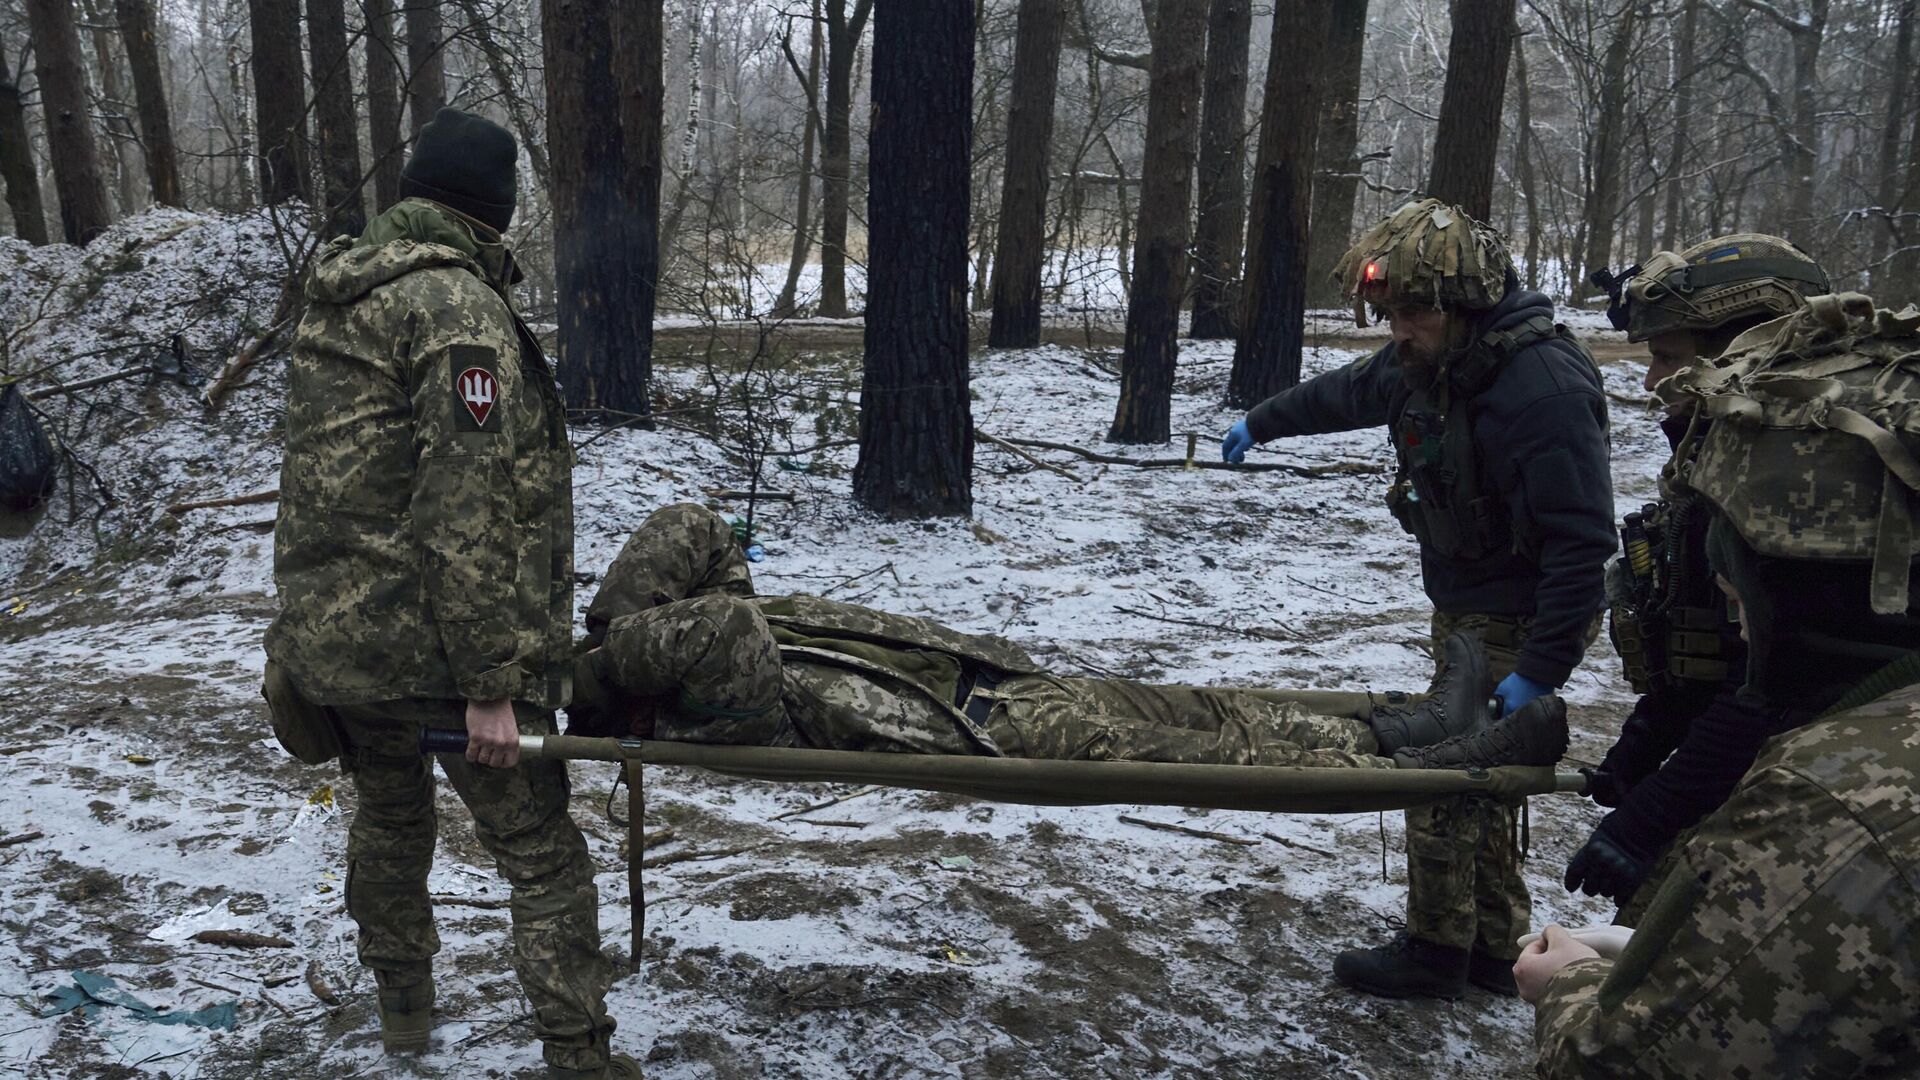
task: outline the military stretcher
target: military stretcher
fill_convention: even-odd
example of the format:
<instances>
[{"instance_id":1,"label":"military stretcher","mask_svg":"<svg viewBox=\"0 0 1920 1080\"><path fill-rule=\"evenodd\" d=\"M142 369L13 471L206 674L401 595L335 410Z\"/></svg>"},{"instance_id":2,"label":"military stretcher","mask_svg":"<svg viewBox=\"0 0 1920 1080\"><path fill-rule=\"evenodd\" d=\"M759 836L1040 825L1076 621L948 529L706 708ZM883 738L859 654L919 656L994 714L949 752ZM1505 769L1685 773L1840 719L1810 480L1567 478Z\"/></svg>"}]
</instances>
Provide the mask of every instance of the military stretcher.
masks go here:
<instances>
[{"instance_id":1,"label":"military stretcher","mask_svg":"<svg viewBox=\"0 0 1920 1080\"><path fill-rule=\"evenodd\" d=\"M629 870L635 966L639 961L645 926L645 896L642 863L646 765L698 768L731 776L776 782L837 782L942 792L997 802L1048 806L1159 805L1286 813L1354 813L1414 807L1457 796L1481 795L1512 802L1536 794L1585 792L1586 777L1545 767L1510 766L1481 770L1374 769L1034 759L848 751L784 747L699 744L645 739L526 735L519 739L524 757L606 761L622 764L629 792ZM429 729L421 737L422 753L463 753L467 737L465 731ZM1284 696L1331 712L1366 695L1275 691Z\"/></svg>"}]
</instances>

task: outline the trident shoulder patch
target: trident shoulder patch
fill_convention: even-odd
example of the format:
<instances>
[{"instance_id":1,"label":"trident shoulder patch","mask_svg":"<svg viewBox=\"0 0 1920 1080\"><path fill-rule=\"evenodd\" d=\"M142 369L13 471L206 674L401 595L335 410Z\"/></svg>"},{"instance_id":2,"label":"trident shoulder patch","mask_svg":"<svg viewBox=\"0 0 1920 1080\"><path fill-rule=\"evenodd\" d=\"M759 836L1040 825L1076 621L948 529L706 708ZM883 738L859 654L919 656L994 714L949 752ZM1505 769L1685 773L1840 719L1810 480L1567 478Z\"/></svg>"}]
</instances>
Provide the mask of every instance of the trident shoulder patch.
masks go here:
<instances>
[{"instance_id":1,"label":"trident shoulder patch","mask_svg":"<svg viewBox=\"0 0 1920 1080\"><path fill-rule=\"evenodd\" d=\"M456 345L450 350L451 366L454 373L453 390L457 404L454 410L457 430L497 433L501 430L501 419L496 407L499 403L500 385L494 352L483 347L468 345Z\"/></svg>"}]
</instances>

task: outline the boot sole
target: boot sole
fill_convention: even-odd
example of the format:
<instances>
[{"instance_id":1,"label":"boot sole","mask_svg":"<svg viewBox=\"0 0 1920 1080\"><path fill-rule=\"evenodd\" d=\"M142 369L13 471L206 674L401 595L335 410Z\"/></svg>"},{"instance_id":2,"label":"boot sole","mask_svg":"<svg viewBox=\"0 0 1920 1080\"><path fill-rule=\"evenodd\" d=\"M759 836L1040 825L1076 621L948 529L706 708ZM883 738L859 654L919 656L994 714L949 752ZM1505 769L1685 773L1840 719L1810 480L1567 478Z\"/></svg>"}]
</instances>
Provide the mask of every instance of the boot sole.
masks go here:
<instances>
[{"instance_id":1,"label":"boot sole","mask_svg":"<svg viewBox=\"0 0 1920 1080\"><path fill-rule=\"evenodd\" d=\"M1348 989L1375 996L1398 1000L1425 998L1453 1001L1463 998L1466 994L1466 985L1462 985L1457 989L1411 989L1386 986L1369 982L1335 970L1334 975L1337 982Z\"/></svg>"}]
</instances>

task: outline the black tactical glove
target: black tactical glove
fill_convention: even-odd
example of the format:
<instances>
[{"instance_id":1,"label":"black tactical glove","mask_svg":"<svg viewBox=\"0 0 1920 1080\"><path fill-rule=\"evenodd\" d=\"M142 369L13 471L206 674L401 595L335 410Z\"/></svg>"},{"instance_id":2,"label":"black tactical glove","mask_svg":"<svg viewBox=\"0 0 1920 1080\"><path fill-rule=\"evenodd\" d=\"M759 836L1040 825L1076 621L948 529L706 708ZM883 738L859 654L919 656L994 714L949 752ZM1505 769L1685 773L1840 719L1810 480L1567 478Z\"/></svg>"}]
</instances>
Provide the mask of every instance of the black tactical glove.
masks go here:
<instances>
[{"instance_id":1,"label":"black tactical glove","mask_svg":"<svg viewBox=\"0 0 1920 1080\"><path fill-rule=\"evenodd\" d=\"M1632 788L1657 770L1669 754L1683 741L1692 720L1712 704L1716 687L1705 686L1698 688L1663 688L1640 698L1622 727L1620 736L1596 768L1582 771L1589 777L1588 794L1597 804L1611 808L1620 806Z\"/></svg>"},{"instance_id":2,"label":"black tactical glove","mask_svg":"<svg viewBox=\"0 0 1920 1080\"><path fill-rule=\"evenodd\" d=\"M1582 892L1590 896L1604 896L1623 906L1647 878L1654 861L1654 853L1642 851L1632 841L1614 835L1608 827L1610 814L1569 861L1564 883L1569 892Z\"/></svg>"}]
</instances>

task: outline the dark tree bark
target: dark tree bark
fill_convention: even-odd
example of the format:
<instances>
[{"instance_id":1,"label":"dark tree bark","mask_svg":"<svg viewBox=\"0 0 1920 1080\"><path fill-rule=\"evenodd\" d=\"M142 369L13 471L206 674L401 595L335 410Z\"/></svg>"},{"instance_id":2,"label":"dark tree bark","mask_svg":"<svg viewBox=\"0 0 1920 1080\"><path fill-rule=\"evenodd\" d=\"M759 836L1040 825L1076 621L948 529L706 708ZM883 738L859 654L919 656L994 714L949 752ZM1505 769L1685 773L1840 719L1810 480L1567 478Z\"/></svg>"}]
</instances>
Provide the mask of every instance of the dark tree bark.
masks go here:
<instances>
[{"instance_id":1,"label":"dark tree bark","mask_svg":"<svg viewBox=\"0 0 1920 1080\"><path fill-rule=\"evenodd\" d=\"M35 44L37 77L46 121L47 136L63 235L69 244L86 245L112 223L100 162L91 129L84 56L70 0L28 0L26 7Z\"/></svg>"},{"instance_id":2,"label":"dark tree bark","mask_svg":"<svg viewBox=\"0 0 1920 1080\"><path fill-rule=\"evenodd\" d=\"M381 213L399 201L399 187L404 158L402 134L401 65L394 35L393 0L365 0L363 7L366 27L365 61L367 106L375 213Z\"/></svg>"},{"instance_id":3,"label":"dark tree bark","mask_svg":"<svg viewBox=\"0 0 1920 1080\"><path fill-rule=\"evenodd\" d=\"M628 0L645 8L614 14L602 0L545 0L542 17L549 151L553 172L554 261L557 302L557 364L569 409L649 415L651 319L655 278L653 231L657 222L657 176L649 208L643 171L630 171L623 121L644 116L650 94L657 109L660 39L659 0ZM634 155L644 160L647 132L636 132ZM658 161L658 119L653 120L653 158Z\"/></svg>"},{"instance_id":4,"label":"dark tree bark","mask_svg":"<svg viewBox=\"0 0 1920 1080\"><path fill-rule=\"evenodd\" d=\"M664 133L664 0L626 0L615 5L611 22L622 144L619 178L621 243L627 258L626 280L618 282L616 332L626 338L630 359L598 377L597 382L608 408L630 413L650 413L651 365L659 267L658 245Z\"/></svg>"},{"instance_id":5,"label":"dark tree bark","mask_svg":"<svg viewBox=\"0 0 1920 1080\"><path fill-rule=\"evenodd\" d=\"M992 310L988 343L995 348L1025 348L1039 345L1041 324L1041 282L1044 260L1045 224L1054 104L1063 31L1062 0L1022 0L1019 10L1007 127L1007 157L992 275Z\"/></svg>"},{"instance_id":6,"label":"dark tree bark","mask_svg":"<svg viewBox=\"0 0 1920 1080\"><path fill-rule=\"evenodd\" d=\"M1896 297L1912 297L1920 293L1920 107L1912 110L1912 131L1909 139L1904 197L1902 201L1903 215L1899 220L1902 230L1900 244L1892 260L1889 279L1891 287L1885 294L1888 299Z\"/></svg>"},{"instance_id":7,"label":"dark tree bark","mask_svg":"<svg viewBox=\"0 0 1920 1080\"><path fill-rule=\"evenodd\" d=\"M299 0L248 0L253 44L251 66L255 87L262 201L272 205L291 199L311 201L307 164L307 132L305 114L305 79L301 37Z\"/></svg>"},{"instance_id":8,"label":"dark tree bark","mask_svg":"<svg viewBox=\"0 0 1920 1080\"><path fill-rule=\"evenodd\" d=\"M845 283L846 250L850 193L852 77L855 55L874 0L855 0L849 15L846 0L826 0L828 45L824 127L822 134L822 182L823 192L821 248L822 282L818 314L831 317L845 317L848 313Z\"/></svg>"},{"instance_id":9,"label":"dark tree bark","mask_svg":"<svg viewBox=\"0 0 1920 1080\"><path fill-rule=\"evenodd\" d=\"M973 433L969 397L967 255L971 160L974 11L972 0L925 0L916 4L886 0L875 19L868 199L869 271L859 453L853 476L854 495L861 504L891 518L970 514Z\"/></svg>"},{"instance_id":10,"label":"dark tree bark","mask_svg":"<svg viewBox=\"0 0 1920 1080\"><path fill-rule=\"evenodd\" d=\"M343 0L307 0L308 29L313 57L314 108L328 231L356 236L365 228L366 214L361 188L363 177L360 161L357 122Z\"/></svg>"},{"instance_id":11,"label":"dark tree bark","mask_svg":"<svg viewBox=\"0 0 1920 1080\"><path fill-rule=\"evenodd\" d=\"M1590 189L1584 204L1581 230L1585 243L1575 293L1586 291L1582 284L1594 270L1610 268L1620 188L1625 177L1626 101L1628 66L1638 29L1640 0L1626 0L1613 22L1613 34L1603 59L1598 113L1595 122L1589 165L1591 174Z\"/></svg>"},{"instance_id":12,"label":"dark tree bark","mask_svg":"<svg viewBox=\"0 0 1920 1080\"><path fill-rule=\"evenodd\" d=\"M442 5L441 0L402 0L405 15L406 49L409 74L406 85L412 133L416 136L420 130L446 102ZM607 15L603 12L596 21L600 25L606 25Z\"/></svg>"},{"instance_id":13,"label":"dark tree bark","mask_svg":"<svg viewBox=\"0 0 1920 1080\"><path fill-rule=\"evenodd\" d=\"M1120 395L1108 439L1125 443L1162 443L1170 438L1171 395L1176 363L1180 313L1186 285L1194 170L1199 122L1192 104L1200 98L1208 0L1160 0L1149 75L1149 97L1138 224L1122 364Z\"/></svg>"},{"instance_id":14,"label":"dark tree bark","mask_svg":"<svg viewBox=\"0 0 1920 1080\"><path fill-rule=\"evenodd\" d=\"M1900 210L1901 133L1907 119L1906 102L1913 77L1912 45L1916 8L1916 0L1903 0L1898 9L1893 57L1889 68L1891 96L1887 104L1879 144L1876 191L1882 218L1881 228L1876 229L1873 242L1873 265L1876 271L1889 252L1905 236L1913 236L1917 230L1910 227L1903 229L1896 215ZM1875 277L1884 279L1884 274L1876 272Z\"/></svg>"},{"instance_id":15,"label":"dark tree bark","mask_svg":"<svg viewBox=\"0 0 1920 1080\"><path fill-rule=\"evenodd\" d=\"M29 243L42 246L49 241L38 174L32 155L25 114L17 81L8 66L4 50L0 48L0 175L4 176L7 201L17 237Z\"/></svg>"},{"instance_id":16,"label":"dark tree bark","mask_svg":"<svg viewBox=\"0 0 1920 1080\"><path fill-rule=\"evenodd\" d=\"M1357 158L1359 101L1368 0L1333 0L1323 65L1324 78L1312 189L1312 202L1306 282L1306 303L1312 307L1333 307L1341 304L1340 287L1331 280L1331 271L1350 245L1353 213L1361 173Z\"/></svg>"},{"instance_id":17,"label":"dark tree bark","mask_svg":"<svg viewBox=\"0 0 1920 1080\"><path fill-rule=\"evenodd\" d=\"M1490 216L1495 168L1506 79L1510 63L1515 0L1454 0L1442 106L1435 136L1435 151L1428 183L1428 194L1463 207L1472 216L1484 220Z\"/></svg>"},{"instance_id":18,"label":"dark tree bark","mask_svg":"<svg viewBox=\"0 0 1920 1080\"><path fill-rule=\"evenodd\" d=\"M1687 235L1686 203L1683 198L1685 165L1691 149L1690 126L1693 110L1691 88L1696 61L1696 40L1700 0L1685 0L1675 42L1676 74L1672 97L1674 112L1674 124L1666 187L1663 248L1677 251L1681 237Z\"/></svg>"},{"instance_id":19,"label":"dark tree bark","mask_svg":"<svg viewBox=\"0 0 1920 1080\"><path fill-rule=\"evenodd\" d=\"M1198 206L1193 259L1194 287L1190 337L1197 339L1222 339L1235 337L1245 200L1246 103L1251 20L1251 0L1212 0L1208 19L1201 129L1197 173Z\"/></svg>"},{"instance_id":20,"label":"dark tree bark","mask_svg":"<svg viewBox=\"0 0 1920 1080\"><path fill-rule=\"evenodd\" d=\"M1516 137L1514 147L1514 173L1525 205L1526 225L1523 279L1529 289L1538 289L1540 282L1539 273L1540 245L1542 230L1538 191L1531 154L1532 132L1531 97L1524 42L1516 40L1513 52L1514 77L1518 108Z\"/></svg>"},{"instance_id":21,"label":"dark tree bark","mask_svg":"<svg viewBox=\"0 0 1920 1080\"><path fill-rule=\"evenodd\" d=\"M809 24L809 51L804 71L791 47L791 22L782 41L783 50L790 66L801 83L806 103L793 241L787 275L774 307L774 315L788 318L796 311L798 283L811 246L813 183L815 168L815 150L820 124L819 92L821 59L825 48L822 23L821 0L812 0Z\"/></svg>"},{"instance_id":22,"label":"dark tree bark","mask_svg":"<svg viewBox=\"0 0 1920 1080\"><path fill-rule=\"evenodd\" d=\"M158 49L156 17L152 0L115 0L116 17L128 56L151 195L156 204L177 207L185 206L178 166L178 159Z\"/></svg>"},{"instance_id":23,"label":"dark tree bark","mask_svg":"<svg viewBox=\"0 0 1920 1080\"><path fill-rule=\"evenodd\" d=\"M1299 382L1302 357L1312 175L1327 47L1329 0L1300 0L1276 6L1250 216L1248 264L1242 325L1229 378L1228 404L1246 409Z\"/></svg>"}]
</instances>

